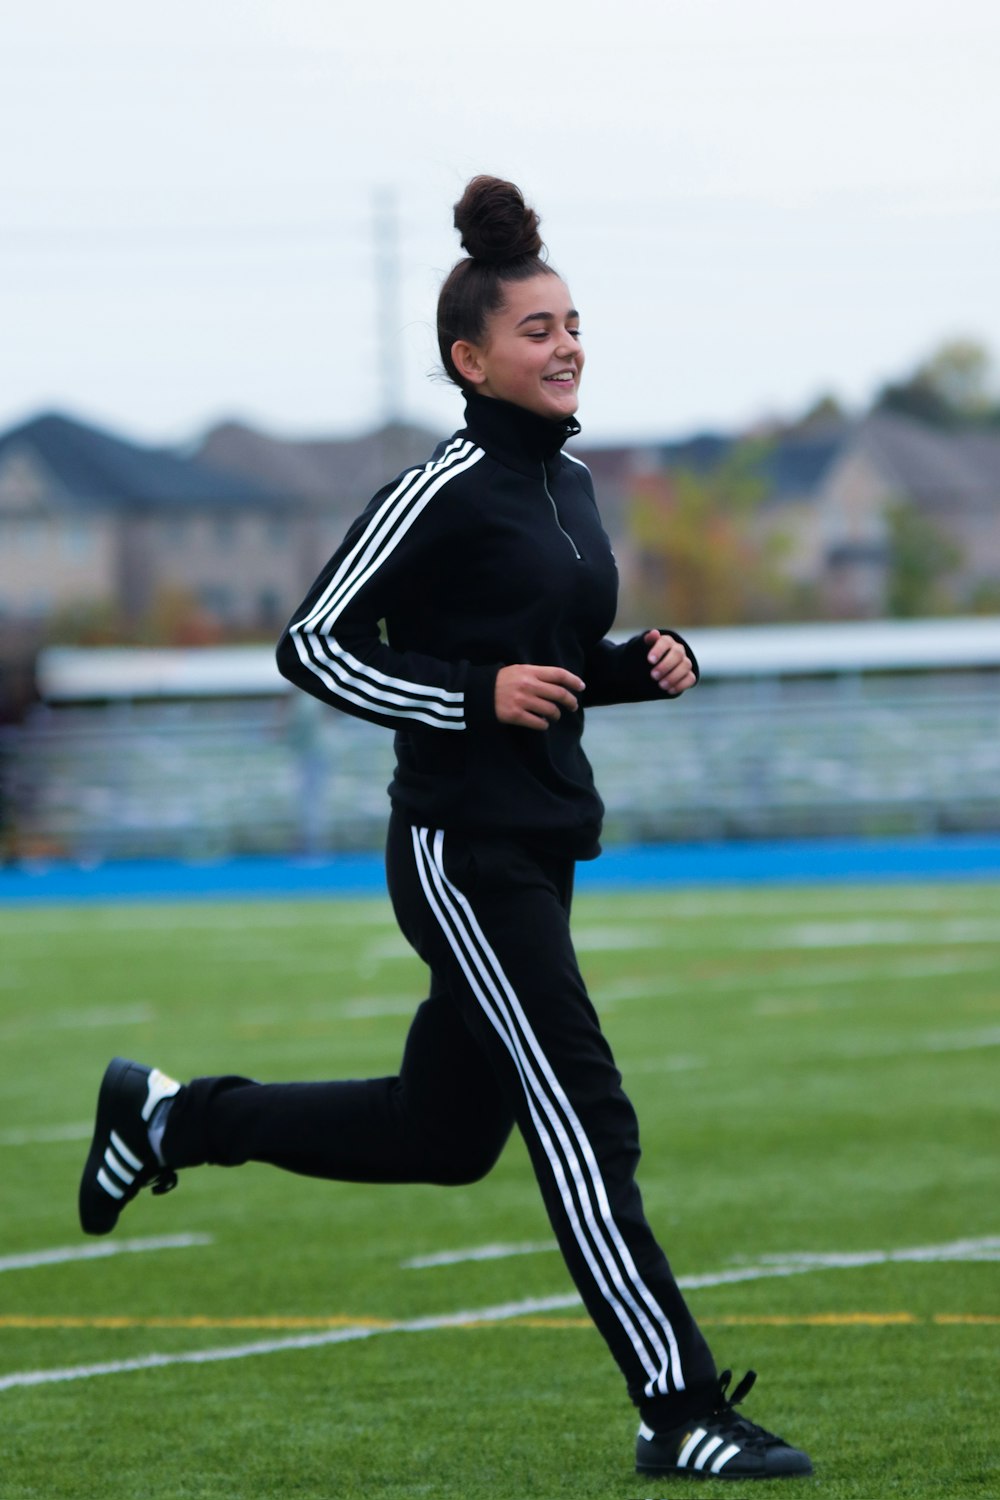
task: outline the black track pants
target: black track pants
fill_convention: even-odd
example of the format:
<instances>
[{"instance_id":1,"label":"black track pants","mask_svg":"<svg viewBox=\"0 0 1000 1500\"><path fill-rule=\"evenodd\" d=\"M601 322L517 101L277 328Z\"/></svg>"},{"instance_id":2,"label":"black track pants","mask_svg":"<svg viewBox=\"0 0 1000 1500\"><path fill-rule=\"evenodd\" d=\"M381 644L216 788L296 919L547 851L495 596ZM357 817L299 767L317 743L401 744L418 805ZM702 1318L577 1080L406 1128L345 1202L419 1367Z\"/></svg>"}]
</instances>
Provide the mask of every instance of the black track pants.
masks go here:
<instances>
[{"instance_id":1,"label":"black track pants","mask_svg":"<svg viewBox=\"0 0 1000 1500\"><path fill-rule=\"evenodd\" d=\"M655 1425L681 1418L701 1402L715 1375L714 1362L644 1216L634 1175L640 1154L636 1119L581 978L569 934L573 863L531 852L516 841L415 828L394 814L390 825L387 863L390 893L401 929L431 971L431 994L415 1014L398 1077L354 1082L261 1085L239 1078L197 1079L183 1091L172 1108L163 1150L170 1164L266 1162L319 1177L353 1181L463 1183L483 1176L494 1164L515 1121L525 1139L556 1236L582 1298L625 1375L631 1397Z\"/></svg>"}]
</instances>

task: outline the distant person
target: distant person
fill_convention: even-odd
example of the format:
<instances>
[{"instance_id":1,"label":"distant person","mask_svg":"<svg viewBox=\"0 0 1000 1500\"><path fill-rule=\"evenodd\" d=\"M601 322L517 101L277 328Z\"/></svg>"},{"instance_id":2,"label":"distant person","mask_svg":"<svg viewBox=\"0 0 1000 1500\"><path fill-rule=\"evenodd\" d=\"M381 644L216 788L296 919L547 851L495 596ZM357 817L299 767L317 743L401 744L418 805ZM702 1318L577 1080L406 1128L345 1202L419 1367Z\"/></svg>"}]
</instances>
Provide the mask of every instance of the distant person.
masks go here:
<instances>
[{"instance_id":1,"label":"distant person","mask_svg":"<svg viewBox=\"0 0 1000 1500\"><path fill-rule=\"evenodd\" d=\"M483 175L470 181L454 213L465 251L442 285L437 333L445 371L466 398L466 424L424 464L387 483L354 524L280 639L277 661L286 677L325 703L396 731L387 856L388 887L401 930L430 969L430 995L415 1011L398 1076L364 1081L262 1084L240 1077L204 1077L183 1086L159 1071L118 1058L109 1065L100 1090L95 1133L79 1192L83 1230L106 1234L142 1186L165 1192L187 1166L259 1161L328 1180L468 1184L492 1170L515 1123L524 1137L565 1262L641 1413L636 1460L640 1473L756 1478L810 1473L809 1458L733 1410L753 1382L752 1372L731 1396L646 1219L634 1175L640 1154L636 1119L576 963L569 923L575 861L596 857L603 810L581 742L585 709L606 704L678 697L698 680L694 655L679 634L653 628L620 645L608 641L617 605L617 572L586 467L562 451L573 435L584 359L577 312L565 283L546 262L536 216L512 184Z\"/></svg>"}]
</instances>

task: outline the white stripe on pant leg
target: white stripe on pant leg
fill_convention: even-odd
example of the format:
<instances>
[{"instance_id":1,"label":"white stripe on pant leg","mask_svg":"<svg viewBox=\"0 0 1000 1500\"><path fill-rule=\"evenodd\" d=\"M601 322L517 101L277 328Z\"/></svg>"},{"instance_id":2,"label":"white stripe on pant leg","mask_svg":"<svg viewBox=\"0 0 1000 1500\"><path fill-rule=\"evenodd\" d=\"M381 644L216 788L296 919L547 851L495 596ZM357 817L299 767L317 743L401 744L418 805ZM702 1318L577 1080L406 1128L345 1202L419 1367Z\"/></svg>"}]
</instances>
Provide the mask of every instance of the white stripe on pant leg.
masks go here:
<instances>
[{"instance_id":1,"label":"white stripe on pant leg","mask_svg":"<svg viewBox=\"0 0 1000 1500\"><path fill-rule=\"evenodd\" d=\"M589 1222L615 1282L653 1344L659 1364L658 1378L652 1379L646 1391L650 1396L668 1393L667 1364L676 1391L686 1388L676 1337L667 1316L640 1275L612 1213L601 1171L588 1137L532 1029L519 1000L489 944L467 899L448 881L443 868L443 833L439 833L435 841L436 865L455 902L459 904L484 956L492 965L496 980L504 991L500 1007L509 1006L517 1026L509 1026L514 1035L519 1030L544 1076L553 1100L558 1105L572 1131L579 1158L565 1136L561 1120L552 1112L551 1118L562 1140L566 1155L576 1163L581 1157L587 1168L586 1175L575 1165L573 1177L594 1192L601 1225L593 1221L589 1196L586 1203ZM608 1235L617 1254L617 1260L602 1234ZM629 1282L625 1284L619 1271L619 1262Z\"/></svg>"},{"instance_id":2,"label":"white stripe on pant leg","mask_svg":"<svg viewBox=\"0 0 1000 1500\"><path fill-rule=\"evenodd\" d=\"M662 1362L654 1362L632 1323L631 1315L609 1285L584 1233L563 1167L545 1122L539 1114L536 1095L544 1099L536 1079L532 1088L532 1069L516 1039L512 1039L483 988L483 978L497 999L496 988L488 975L474 971L469 962L478 963L478 958L473 949L467 957L462 947L462 938L468 947L468 937L459 929L454 934L429 880L438 886L440 878L432 865L429 876L420 856L427 851L418 847L415 829L414 844L417 854L418 872L428 901L480 1005L510 1053L519 1077L537 1133L549 1159L569 1221L598 1289L617 1314L652 1384L660 1374ZM577 1165L570 1168L581 1189L583 1185ZM564 1131L560 1130L562 1140L567 1149L569 1144ZM655 1342L655 1333L649 1328L650 1341ZM447 891L440 891L442 898L447 901Z\"/></svg>"},{"instance_id":3,"label":"white stripe on pant leg","mask_svg":"<svg viewBox=\"0 0 1000 1500\"><path fill-rule=\"evenodd\" d=\"M637 1350L643 1349L635 1324L640 1327L656 1359L653 1367L645 1363L649 1376L646 1389L649 1395L668 1393L667 1368L669 1363L677 1390L685 1388L675 1336L663 1311L642 1282L612 1216L600 1170L582 1126L531 1029L520 1003L479 925L468 901L448 880L443 868L443 832L436 835L432 875L443 902L450 906L455 927L491 991L497 1008L491 1012L480 991L479 997L492 1022L518 1063L530 1108L533 1091L542 1104L559 1141L578 1193L592 1242L624 1303L611 1291L584 1238L568 1186L558 1169L561 1165L549 1144L551 1139L532 1107L532 1116L554 1169L571 1225L600 1290L613 1307ZM532 1065L539 1063L549 1084L548 1096ZM621 1267L614 1256L608 1235L619 1247ZM559 1113L560 1108L574 1136L571 1142ZM595 1217L593 1197L597 1198L601 1222ZM580 1166L581 1154L589 1169L589 1178ZM531 1051L533 1063L528 1062L524 1045ZM428 854L426 836L422 835L422 848ZM622 1276L632 1276L631 1286Z\"/></svg>"},{"instance_id":4,"label":"white stripe on pant leg","mask_svg":"<svg viewBox=\"0 0 1000 1500\"><path fill-rule=\"evenodd\" d=\"M685 1388L675 1335L663 1311L641 1280L613 1219L597 1162L581 1124L559 1084L496 957L485 938L466 898L448 881L443 869L443 834L436 834L433 861L426 867L421 855L431 859L424 831L413 830L413 839L419 874L429 902L481 1005L514 1059L539 1138L552 1165L571 1226L597 1286L619 1318L648 1375L647 1394L667 1393L668 1365L677 1390ZM548 1129L539 1114L539 1104L558 1137L577 1188L594 1245L604 1265L598 1264L578 1217L572 1195ZM621 1265L634 1284L627 1286L607 1237L616 1244ZM536 1074L536 1065L544 1071L552 1097L548 1097ZM565 1115L574 1139L570 1140L556 1105ZM438 896L431 891L424 871L429 868ZM460 945L464 945L478 973L474 975ZM593 1198L597 1198L601 1223L594 1217ZM604 1273L608 1272L621 1297L610 1288ZM492 995L494 1006L483 992L483 982ZM581 1155L590 1173L582 1171ZM649 1352L655 1352L655 1363L650 1363ZM446 908L454 931L444 917Z\"/></svg>"}]
</instances>

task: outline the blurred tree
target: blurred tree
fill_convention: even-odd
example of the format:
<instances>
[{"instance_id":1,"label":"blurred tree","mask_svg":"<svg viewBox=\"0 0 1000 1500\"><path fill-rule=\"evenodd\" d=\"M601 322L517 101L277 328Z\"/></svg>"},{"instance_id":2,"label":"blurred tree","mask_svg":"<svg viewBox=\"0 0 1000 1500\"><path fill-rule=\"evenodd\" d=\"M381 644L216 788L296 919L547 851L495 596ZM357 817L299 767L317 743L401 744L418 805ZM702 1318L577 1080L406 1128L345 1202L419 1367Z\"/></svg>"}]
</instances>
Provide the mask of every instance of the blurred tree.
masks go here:
<instances>
[{"instance_id":1,"label":"blurred tree","mask_svg":"<svg viewBox=\"0 0 1000 1500\"><path fill-rule=\"evenodd\" d=\"M117 604L112 600L103 600L70 602L55 610L44 624L44 639L51 644L89 646L119 644L126 636L126 628Z\"/></svg>"},{"instance_id":2,"label":"blurred tree","mask_svg":"<svg viewBox=\"0 0 1000 1500\"><path fill-rule=\"evenodd\" d=\"M1000 410L992 380L992 361L988 350L975 340L952 340L943 344L904 381L884 385L876 398L874 409L898 412L935 425L950 426L965 423L994 423L1000 421Z\"/></svg>"},{"instance_id":3,"label":"blurred tree","mask_svg":"<svg viewBox=\"0 0 1000 1500\"><path fill-rule=\"evenodd\" d=\"M888 614L893 617L917 617L949 612L954 606L954 600L948 596L943 586L945 580L962 562L962 550L908 501L899 501L886 510L889 540L889 561L886 599Z\"/></svg>"},{"instance_id":4,"label":"blurred tree","mask_svg":"<svg viewBox=\"0 0 1000 1500\"><path fill-rule=\"evenodd\" d=\"M778 567L787 547L784 537L755 527L754 520L768 490L762 466L767 449L761 442L736 445L724 462L706 473L688 469L650 474L638 480L627 508L629 540L637 560L636 609L643 619L706 625L768 620L786 617L791 596Z\"/></svg>"},{"instance_id":5,"label":"blurred tree","mask_svg":"<svg viewBox=\"0 0 1000 1500\"><path fill-rule=\"evenodd\" d=\"M45 624L44 637L48 644L88 646L116 645L171 646L216 644L226 637L226 632L217 620L204 609L193 594L181 589L164 589L157 593L148 612L137 620L126 621L114 601L82 601L67 604L55 611Z\"/></svg>"},{"instance_id":6,"label":"blurred tree","mask_svg":"<svg viewBox=\"0 0 1000 1500\"><path fill-rule=\"evenodd\" d=\"M789 425L788 431L799 433L815 428L830 426L848 421L849 415L837 396L831 392L827 392L816 399L802 414Z\"/></svg>"},{"instance_id":7,"label":"blurred tree","mask_svg":"<svg viewBox=\"0 0 1000 1500\"><path fill-rule=\"evenodd\" d=\"M221 623L203 607L195 595L189 591L181 588L167 587L158 590L153 599L148 614L137 624L136 637L143 645L194 646L219 644L225 637L226 633Z\"/></svg>"}]
</instances>

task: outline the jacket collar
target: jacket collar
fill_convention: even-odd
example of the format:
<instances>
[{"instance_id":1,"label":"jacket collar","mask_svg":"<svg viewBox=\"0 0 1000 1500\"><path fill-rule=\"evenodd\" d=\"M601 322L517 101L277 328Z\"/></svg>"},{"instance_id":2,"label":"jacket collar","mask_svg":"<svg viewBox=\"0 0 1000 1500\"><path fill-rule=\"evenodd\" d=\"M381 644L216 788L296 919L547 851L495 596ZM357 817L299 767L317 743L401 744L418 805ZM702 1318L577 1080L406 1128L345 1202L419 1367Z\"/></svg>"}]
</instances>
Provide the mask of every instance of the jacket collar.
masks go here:
<instances>
[{"instance_id":1,"label":"jacket collar","mask_svg":"<svg viewBox=\"0 0 1000 1500\"><path fill-rule=\"evenodd\" d=\"M470 392L466 399L466 430L471 438L490 455L509 467L531 476L537 476L539 463L547 463L556 458L565 442L581 431L580 424L572 417L554 420L543 417L507 401Z\"/></svg>"}]
</instances>

